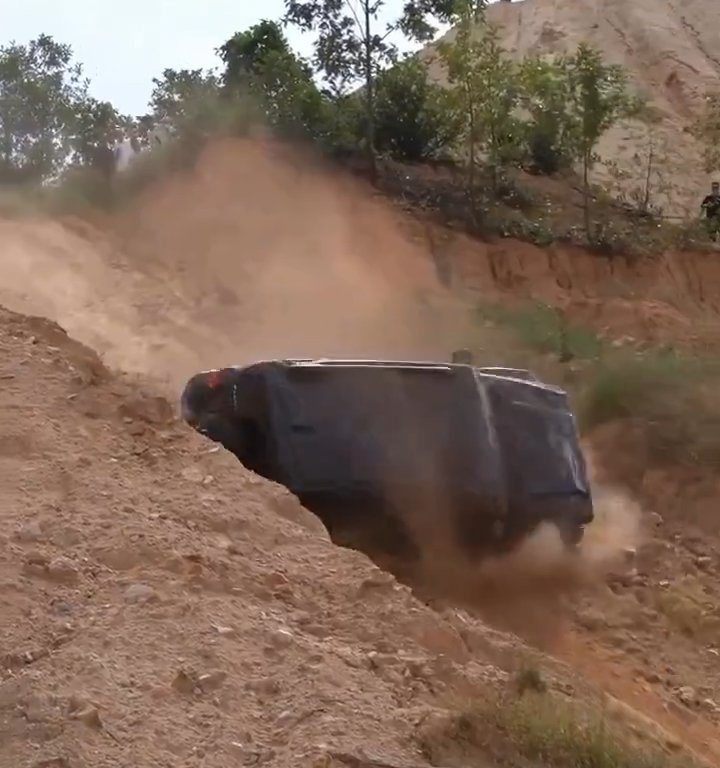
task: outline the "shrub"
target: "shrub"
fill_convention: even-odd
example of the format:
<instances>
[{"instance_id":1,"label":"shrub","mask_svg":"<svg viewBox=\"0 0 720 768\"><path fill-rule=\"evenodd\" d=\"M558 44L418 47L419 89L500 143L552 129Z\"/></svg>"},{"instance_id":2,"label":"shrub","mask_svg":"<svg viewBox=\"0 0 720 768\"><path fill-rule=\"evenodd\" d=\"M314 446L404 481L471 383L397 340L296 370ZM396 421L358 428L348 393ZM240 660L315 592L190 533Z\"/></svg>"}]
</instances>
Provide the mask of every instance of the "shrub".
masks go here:
<instances>
[{"instance_id":1,"label":"shrub","mask_svg":"<svg viewBox=\"0 0 720 768\"><path fill-rule=\"evenodd\" d=\"M639 354L626 352L609 356L600 362L580 396L579 418L582 429L589 429L600 424L619 419L634 420L642 424L650 457L660 462L720 466L720 404L716 402L715 391L720 380L720 360L685 357L671 352Z\"/></svg>"}]
</instances>

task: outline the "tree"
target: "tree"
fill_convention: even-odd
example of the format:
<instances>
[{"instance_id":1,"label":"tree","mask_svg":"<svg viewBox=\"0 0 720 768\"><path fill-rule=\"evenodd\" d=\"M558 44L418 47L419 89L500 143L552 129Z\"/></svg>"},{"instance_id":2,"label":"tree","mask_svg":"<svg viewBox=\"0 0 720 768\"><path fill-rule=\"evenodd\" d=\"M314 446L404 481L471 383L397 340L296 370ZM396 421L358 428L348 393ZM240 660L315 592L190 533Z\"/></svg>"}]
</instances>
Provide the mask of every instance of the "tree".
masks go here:
<instances>
[{"instance_id":1,"label":"tree","mask_svg":"<svg viewBox=\"0 0 720 768\"><path fill-rule=\"evenodd\" d=\"M576 152L582 164L584 211L586 234L591 235L590 214L590 194L589 173L598 158L595 152L598 141L606 131L619 121L637 115L641 107L641 101L629 93L626 73L621 66L605 64L600 53L585 43L581 43L575 53L566 60L569 86L570 110L576 125L575 130Z\"/></svg>"},{"instance_id":2,"label":"tree","mask_svg":"<svg viewBox=\"0 0 720 768\"><path fill-rule=\"evenodd\" d=\"M710 173L720 170L720 93L711 93L706 96L704 111L693 127L693 134L703 145L703 158L705 170Z\"/></svg>"},{"instance_id":3,"label":"tree","mask_svg":"<svg viewBox=\"0 0 720 768\"><path fill-rule=\"evenodd\" d=\"M131 119L119 113L111 103L99 101L89 96L85 101L76 107L72 144L74 160L77 164L94 167L106 174L110 174L114 163L112 157L112 145L127 133L131 125Z\"/></svg>"},{"instance_id":4,"label":"tree","mask_svg":"<svg viewBox=\"0 0 720 768\"><path fill-rule=\"evenodd\" d=\"M378 75L376 86L376 149L381 152L388 152L396 158L409 161L421 161L433 156L439 151L453 143L458 133L457 121L451 109L447 91L429 80L427 64L416 57L409 57Z\"/></svg>"},{"instance_id":5,"label":"tree","mask_svg":"<svg viewBox=\"0 0 720 768\"><path fill-rule=\"evenodd\" d=\"M528 119L525 125L525 138L528 152L534 166L541 174L552 174L573 164L576 145L576 124L571 111L569 74L566 60L559 58L549 61L536 56L524 58L520 66L521 103L528 115Z\"/></svg>"},{"instance_id":6,"label":"tree","mask_svg":"<svg viewBox=\"0 0 720 768\"><path fill-rule=\"evenodd\" d=\"M220 77L211 70L165 69L160 78L153 78L154 85L149 104L150 114L137 118L136 130L145 137L154 127L163 126L178 139L186 151L188 159L192 157L208 136L220 132L234 130L239 119L239 111L234 100L222 98Z\"/></svg>"},{"instance_id":7,"label":"tree","mask_svg":"<svg viewBox=\"0 0 720 768\"><path fill-rule=\"evenodd\" d=\"M226 67L222 77L224 87L240 95L252 98L259 104L267 124L283 133L299 133L320 138L328 131L328 105L314 81L311 67L292 52L281 27L275 22L265 20L247 30L236 34L217 51Z\"/></svg>"},{"instance_id":8,"label":"tree","mask_svg":"<svg viewBox=\"0 0 720 768\"><path fill-rule=\"evenodd\" d=\"M480 155L484 154L491 171L493 187L497 193L501 168L518 153L521 142L521 123L516 113L519 102L520 84L516 66L506 55L499 42L496 29L478 18L475 9L466 4L454 41L440 44L438 48L447 73L449 88L462 124L462 135L467 148L468 183L473 214L477 214L475 195L475 177Z\"/></svg>"},{"instance_id":9,"label":"tree","mask_svg":"<svg viewBox=\"0 0 720 768\"><path fill-rule=\"evenodd\" d=\"M377 75L382 67L395 62L398 48L388 39L395 31L417 41L426 41L432 38L436 28L430 23L433 18L448 23L456 18L456 0L406 0L401 14L388 24L382 25L378 16L386 4L385 0L285 0L285 22L294 24L302 30L316 33L314 63L334 93L340 94L351 84L362 81L365 106L363 133L372 179L376 177L375 149L376 137L376 109L375 88ZM478 5L484 5L484 0L473 0Z\"/></svg>"},{"instance_id":10,"label":"tree","mask_svg":"<svg viewBox=\"0 0 720 768\"><path fill-rule=\"evenodd\" d=\"M164 122L177 127L196 121L207 101L214 101L219 93L219 80L214 72L200 69L191 70L185 69L178 70L167 68L163 72L160 78L153 78L153 88L149 104L152 115L157 122Z\"/></svg>"},{"instance_id":11,"label":"tree","mask_svg":"<svg viewBox=\"0 0 720 768\"><path fill-rule=\"evenodd\" d=\"M639 122L633 136L640 149L620 165L616 160L604 162L610 177L610 189L619 202L641 217L661 216L663 208L659 198L671 199L672 187L666 179L663 171L672 152L667 136L661 132L662 114L649 106L638 112Z\"/></svg>"},{"instance_id":12,"label":"tree","mask_svg":"<svg viewBox=\"0 0 720 768\"><path fill-rule=\"evenodd\" d=\"M81 65L72 62L72 47L56 42L51 36L41 35L25 45L14 43L0 47L0 179L7 181L37 182L56 176L71 159L76 146L75 137L79 114L83 115L85 130L91 120L92 112L87 112L89 100Z\"/></svg>"}]
</instances>

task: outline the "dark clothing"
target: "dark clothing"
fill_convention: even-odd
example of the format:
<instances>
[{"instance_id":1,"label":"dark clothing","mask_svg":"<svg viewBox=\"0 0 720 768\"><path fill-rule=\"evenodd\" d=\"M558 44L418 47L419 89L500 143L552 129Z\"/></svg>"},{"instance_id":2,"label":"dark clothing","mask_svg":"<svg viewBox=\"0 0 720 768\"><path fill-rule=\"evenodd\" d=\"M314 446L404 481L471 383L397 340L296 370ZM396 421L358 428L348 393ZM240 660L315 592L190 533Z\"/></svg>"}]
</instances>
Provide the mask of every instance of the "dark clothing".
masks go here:
<instances>
[{"instance_id":1,"label":"dark clothing","mask_svg":"<svg viewBox=\"0 0 720 768\"><path fill-rule=\"evenodd\" d=\"M701 206L706 212L707 219L718 217L720 217L720 193L711 193L704 198Z\"/></svg>"}]
</instances>

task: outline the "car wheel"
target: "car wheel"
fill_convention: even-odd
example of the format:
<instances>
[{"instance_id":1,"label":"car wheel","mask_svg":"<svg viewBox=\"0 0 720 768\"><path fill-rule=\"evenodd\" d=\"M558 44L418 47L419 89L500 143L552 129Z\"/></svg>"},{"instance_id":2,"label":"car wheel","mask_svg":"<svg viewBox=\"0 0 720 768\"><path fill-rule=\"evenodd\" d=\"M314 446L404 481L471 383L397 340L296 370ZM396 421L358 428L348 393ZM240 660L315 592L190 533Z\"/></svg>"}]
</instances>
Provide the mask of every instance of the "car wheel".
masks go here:
<instances>
[{"instance_id":1,"label":"car wheel","mask_svg":"<svg viewBox=\"0 0 720 768\"><path fill-rule=\"evenodd\" d=\"M577 552L584 536L584 526L565 522L556 522L560 535L563 544L568 551L573 552Z\"/></svg>"}]
</instances>

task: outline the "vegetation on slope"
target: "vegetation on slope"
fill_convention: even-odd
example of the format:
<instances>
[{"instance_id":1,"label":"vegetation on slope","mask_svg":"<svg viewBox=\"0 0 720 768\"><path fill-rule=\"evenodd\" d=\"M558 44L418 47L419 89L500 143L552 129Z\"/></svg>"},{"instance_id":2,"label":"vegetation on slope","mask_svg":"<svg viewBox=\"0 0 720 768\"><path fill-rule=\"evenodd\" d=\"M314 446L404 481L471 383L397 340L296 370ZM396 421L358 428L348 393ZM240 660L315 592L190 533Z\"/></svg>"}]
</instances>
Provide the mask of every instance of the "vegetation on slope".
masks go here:
<instances>
[{"instance_id":1,"label":"vegetation on slope","mask_svg":"<svg viewBox=\"0 0 720 768\"><path fill-rule=\"evenodd\" d=\"M91 99L81 65L74 61L71 49L45 34L25 44L11 43L0 50L0 183L46 204L116 204L160 172L192 163L207 139L220 135L242 135L259 125L281 139L304 142L335 158L366 157L365 167L379 187L406 198L421 195L424 204L446 219L457 219L473 233L520 237L544 245L558 239L584 242L606 255L692 245L705 238L696 226L669 226L653 202L663 158L652 137L653 117L630 87L623 68L605 63L599 52L584 44L567 56L514 61L499 44L496 31L485 19L481 0L412 0L386 30L377 19L384 2L320 3L315 0L286 0L286 16L280 21L265 20L222 41L217 50L221 64L215 71L165 69L156 79L146 115L121 116L112 104ZM623 190L597 190L592 183L598 140L615 123L630 118L648 126L648 151L633 168L616 169ZM153 160L134 164L133 171L114 179L112 148L122 138L152 149ZM398 40L428 42L440 24L454 24L455 33L421 55L400 56ZM308 62L293 52L283 30L290 24L315 35L314 55ZM448 80L443 88L428 78L428 67L435 58ZM700 131L710 147L715 147L711 109ZM439 163L448 170L431 179L416 164ZM172 136L171 146L156 148L156 137Z\"/></svg>"}]
</instances>

